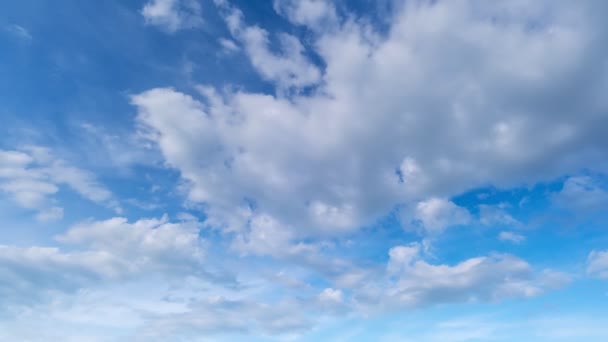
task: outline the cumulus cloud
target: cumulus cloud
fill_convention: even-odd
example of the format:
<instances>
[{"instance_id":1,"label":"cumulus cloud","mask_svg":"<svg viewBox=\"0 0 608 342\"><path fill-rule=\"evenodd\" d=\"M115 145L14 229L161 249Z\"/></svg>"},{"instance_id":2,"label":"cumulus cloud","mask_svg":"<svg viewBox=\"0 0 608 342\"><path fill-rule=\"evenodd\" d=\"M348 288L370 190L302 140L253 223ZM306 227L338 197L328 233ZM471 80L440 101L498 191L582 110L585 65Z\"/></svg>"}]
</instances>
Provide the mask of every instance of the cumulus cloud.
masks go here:
<instances>
[{"instance_id":1,"label":"cumulus cloud","mask_svg":"<svg viewBox=\"0 0 608 342\"><path fill-rule=\"evenodd\" d=\"M181 29L185 29L197 27L202 24L201 9L201 5L195 0L151 0L144 5L141 11L146 23L146 24L160 27L168 32L173 33Z\"/></svg>"},{"instance_id":2,"label":"cumulus cloud","mask_svg":"<svg viewBox=\"0 0 608 342\"><path fill-rule=\"evenodd\" d=\"M567 178L564 182L561 190L552 195L552 199L560 208L580 213L583 212L595 212L603 210L608 204L608 188L601 181L590 176L576 176Z\"/></svg>"},{"instance_id":3,"label":"cumulus cloud","mask_svg":"<svg viewBox=\"0 0 608 342\"><path fill-rule=\"evenodd\" d=\"M42 221L61 219L63 215L63 208L53 205L52 196L59 192L61 186L66 186L87 199L92 201L119 210L118 203L114 200L111 192L105 187L97 182L94 176L88 172L73 166L61 159L54 156L48 148L30 146L18 151L10 150L0 150L0 190L12 197L16 203L25 208L38 210L37 218Z\"/></svg>"},{"instance_id":4,"label":"cumulus cloud","mask_svg":"<svg viewBox=\"0 0 608 342\"><path fill-rule=\"evenodd\" d=\"M509 254L495 254L468 259L454 265L438 264L430 264L421 257L421 246L417 243L404 246L397 246L390 249L386 275L381 283L370 278L367 282L362 282L355 292L355 299L372 307L379 305L389 308L415 307L447 302L490 301L499 301L507 298L520 297L524 298L537 296L550 289L562 286L569 281L569 276L564 274L547 270L540 272L534 271L531 265L523 260Z\"/></svg>"},{"instance_id":5,"label":"cumulus cloud","mask_svg":"<svg viewBox=\"0 0 608 342\"><path fill-rule=\"evenodd\" d=\"M164 87L145 90L130 97L136 112L137 135L159 150L165 166L179 174L178 188L190 209L203 209L204 223L185 215L178 224L164 218L130 221L124 218L80 222L56 238L61 247L0 246L0 278L9 280L0 286L1 298L9 298L11 309L42 301L41 297L84 296L108 285L107 299L120 284L157 277L165 280L138 286L137 295L155 297L123 305L140 318L137 337L164 340L230 331L275 334L305 331L326 316L348 309L360 313L417 308L442 303L495 301L536 296L570 281L569 275L549 270L538 270L520 257L490 252L462 260L434 260L424 253L426 243L451 227L475 222L470 211L451 200L459 193L491 185L500 188L525 185L579 172L583 168L606 171L608 65L605 61L606 32L600 2L565 3L546 0L527 6L521 0L490 5L480 1L407 1L397 9L384 29L335 7L334 2L318 0L274 0L274 10L310 34L277 33L250 23L243 13L225 0L214 0L231 36L217 41L225 51L241 50L271 92L254 92L245 85L221 87L198 85L190 92ZM65 186L94 202L117 208L113 195L93 177L43 148L27 148L15 151L0 151L0 189L22 206L37 211L38 220L60 219L64 211L52 200ZM334 249L331 238L351 234L398 210L405 225L419 229L424 242L393 246L382 261L343 256L352 252ZM186 0L149 0L141 10L146 22L172 33L201 25L200 4ZM580 206L599 208L606 199L604 187L585 177L570 177L553 200L566 205L583 196ZM518 225L503 206L479 206L479 223L486 225ZM593 251L588 257L588 274L605 278L605 251ZM228 286L212 286L207 280L223 279L211 266L240 275ZM219 260L208 261L201 226L213 237ZM505 230L498 238L517 243L525 237ZM119 143L108 152L123 150ZM149 289L159 283L165 290Z\"/></svg>"},{"instance_id":6,"label":"cumulus cloud","mask_svg":"<svg viewBox=\"0 0 608 342\"><path fill-rule=\"evenodd\" d=\"M206 276L202 263L204 255L204 248L198 234L198 225L194 223L171 223L164 217L160 219L141 220L131 223L123 218L115 218L104 221L94 221L77 224L56 239L72 248L0 246L0 275L5 281L0 287L3 298L10 298L11 305L33 304L56 292L72 292L84 287L94 287L98 282L129 279L135 277L156 274L167 276Z\"/></svg>"},{"instance_id":7,"label":"cumulus cloud","mask_svg":"<svg viewBox=\"0 0 608 342\"><path fill-rule=\"evenodd\" d=\"M198 225L192 222L186 223L170 223L166 216L160 219L140 220L130 224L125 218L115 218L104 221L80 223L74 226L64 234L57 237L58 241L69 244L82 245L98 250L107 252L114 256L131 263L134 271L141 269L159 270L164 273L179 272L186 274L195 274L202 270L197 269L203 259L203 249L198 234Z\"/></svg>"},{"instance_id":8,"label":"cumulus cloud","mask_svg":"<svg viewBox=\"0 0 608 342\"><path fill-rule=\"evenodd\" d=\"M449 198L474 187L492 184L501 187L546 180L593 164L601 170L606 141L598 129L606 126L604 112L608 106L601 94L605 89L605 67L593 39L602 37L601 25L594 25L591 3L571 11L569 7L543 2L551 16L542 16L543 11L520 11L514 3L501 9L475 2L418 2L404 6L394 18L386 35L375 31L371 25L346 19L334 30L323 31L313 37L309 52L294 36L280 35L284 50L282 56L269 50L266 30L245 24L243 13L218 0L234 38L242 43L255 69L279 89L314 85L312 92L286 94L280 91L275 95L201 87L195 97L169 88L154 89L132 96L138 111L138 122L161 151L168 165L181 172L190 201L205 203L210 217L226 222L231 214L246 206L243 199L255 203L256 211L303 231L344 232L366 225L403 203L415 208L418 203L440 203L433 198ZM322 60L322 69L305 57L312 51ZM428 216L427 224L439 231L443 221L433 221ZM530 30L530 21L544 23ZM465 223L462 211L454 217ZM569 99L558 106L555 99Z\"/></svg>"},{"instance_id":9,"label":"cumulus cloud","mask_svg":"<svg viewBox=\"0 0 608 342\"><path fill-rule=\"evenodd\" d=\"M302 44L296 36L284 32L277 35L281 52L275 52L271 47L268 31L258 26L249 26L245 23L243 13L239 10L222 1L216 1L223 14L229 29L234 39L238 40L244 47L246 53L252 65L262 78L275 84L280 91L287 90L291 88L300 88L313 85L319 82L321 78L321 72L317 66L310 61Z\"/></svg>"},{"instance_id":10,"label":"cumulus cloud","mask_svg":"<svg viewBox=\"0 0 608 342\"><path fill-rule=\"evenodd\" d=\"M436 235L440 233L450 226L464 225L472 221L471 216L467 209L460 207L448 200L441 198L430 198L430 199L418 202L413 210L413 214L406 211L403 215L405 225L410 224L423 229L427 234Z\"/></svg>"},{"instance_id":11,"label":"cumulus cloud","mask_svg":"<svg viewBox=\"0 0 608 342\"><path fill-rule=\"evenodd\" d=\"M299 1L289 0L274 0L273 5L276 12L288 18L292 23L306 26L317 31L330 29L337 24L338 16L335 7L332 2L324 0L303 0Z\"/></svg>"}]
</instances>

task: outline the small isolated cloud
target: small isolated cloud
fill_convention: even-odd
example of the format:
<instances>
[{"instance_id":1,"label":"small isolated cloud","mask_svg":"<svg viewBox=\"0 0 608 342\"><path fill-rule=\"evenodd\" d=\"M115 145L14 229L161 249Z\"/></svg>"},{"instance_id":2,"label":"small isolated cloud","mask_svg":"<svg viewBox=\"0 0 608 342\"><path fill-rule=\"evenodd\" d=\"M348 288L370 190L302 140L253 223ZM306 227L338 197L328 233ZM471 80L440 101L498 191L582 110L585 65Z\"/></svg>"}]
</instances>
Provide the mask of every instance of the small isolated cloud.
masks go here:
<instances>
[{"instance_id":1,"label":"small isolated cloud","mask_svg":"<svg viewBox=\"0 0 608 342\"><path fill-rule=\"evenodd\" d=\"M217 40L224 51L230 53L236 52L240 49L236 43L233 40L225 38L221 38Z\"/></svg>"},{"instance_id":2,"label":"small isolated cloud","mask_svg":"<svg viewBox=\"0 0 608 342\"><path fill-rule=\"evenodd\" d=\"M494 205L487 205L483 204L479 206L479 221L482 225L491 226L519 226L521 223L517 220L504 209L508 206L504 204Z\"/></svg>"},{"instance_id":3,"label":"small isolated cloud","mask_svg":"<svg viewBox=\"0 0 608 342\"><path fill-rule=\"evenodd\" d=\"M284 16L292 22L292 23L306 26L314 30L327 30L331 27L336 25L338 20L336 9L331 1L323 0L274 0L273 5L274 8L277 13Z\"/></svg>"},{"instance_id":4,"label":"small isolated cloud","mask_svg":"<svg viewBox=\"0 0 608 342\"><path fill-rule=\"evenodd\" d=\"M170 33L183 29L193 28L202 25L201 6L196 0L151 0L142 7L141 13L145 20L146 24L156 26Z\"/></svg>"},{"instance_id":5,"label":"small isolated cloud","mask_svg":"<svg viewBox=\"0 0 608 342\"><path fill-rule=\"evenodd\" d=\"M604 279L608 279L608 250L598 251L593 250L589 255L587 261L587 274L600 278Z\"/></svg>"},{"instance_id":6,"label":"small isolated cloud","mask_svg":"<svg viewBox=\"0 0 608 342\"><path fill-rule=\"evenodd\" d=\"M554 203L561 208L578 213L585 213L601 211L605 209L608 204L608 187L599 180L589 176L576 176L567 178L559 192L553 194L552 198Z\"/></svg>"},{"instance_id":7,"label":"small isolated cloud","mask_svg":"<svg viewBox=\"0 0 608 342\"><path fill-rule=\"evenodd\" d=\"M30 41L34 38L33 37L27 29L22 26L15 24L13 24L6 27L6 31L7 31L16 37L25 41Z\"/></svg>"},{"instance_id":8,"label":"small isolated cloud","mask_svg":"<svg viewBox=\"0 0 608 342\"><path fill-rule=\"evenodd\" d=\"M520 234L508 231L501 231L498 236L501 241L511 242L517 244L519 244L525 241L526 237Z\"/></svg>"}]
</instances>

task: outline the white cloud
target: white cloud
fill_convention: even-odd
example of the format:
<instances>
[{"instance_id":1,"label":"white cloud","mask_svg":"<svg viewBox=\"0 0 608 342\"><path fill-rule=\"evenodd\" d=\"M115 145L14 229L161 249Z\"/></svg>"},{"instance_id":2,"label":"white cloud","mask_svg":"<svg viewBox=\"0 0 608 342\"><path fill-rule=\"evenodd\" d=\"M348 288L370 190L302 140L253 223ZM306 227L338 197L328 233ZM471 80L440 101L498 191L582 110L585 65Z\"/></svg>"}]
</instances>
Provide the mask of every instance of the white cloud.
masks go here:
<instances>
[{"instance_id":1,"label":"white cloud","mask_svg":"<svg viewBox=\"0 0 608 342\"><path fill-rule=\"evenodd\" d=\"M168 32L173 33L181 29L193 28L202 25L201 8L200 4L195 0L151 0L144 5L141 11L146 23L146 24L160 27Z\"/></svg>"},{"instance_id":2,"label":"white cloud","mask_svg":"<svg viewBox=\"0 0 608 342\"><path fill-rule=\"evenodd\" d=\"M450 226L463 225L468 223L471 221L471 217L467 209L460 207L448 200L440 198L431 198L431 199L419 202L415 207L413 219L419 221L424 229L430 234L435 234L440 233L448 227Z\"/></svg>"},{"instance_id":3,"label":"white cloud","mask_svg":"<svg viewBox=\"0 0 608 342\"><path fill-rule=\"evenodd\" d=\"M518 11L515 4L499 9L476 2L461 1L408 4L396 14L385 35L361 21L346 20L335 29L316 33L308 45L321 61L323 69L308 61L306 48L293 36L283 35L283 54L270 51L267 32L263 28L245 25L241 12L219 2L229 28L263 78L274 82L278 95L201 88L201 100L168 88L155 89L133 96L141 126L150 132L151 141L157 144L168 165L181 173L190 201L205 203L209 215L217 222L226 222L243 207L245 198L256 203L256 210L302 232L346 232L367 225L401 204L411 206L438 198L449 198L469 189L491 184L501 187L526 184L563 175L591 165L604 170L604 135L592 133L605 126L605 116L600 115L608 106L603 96L606 74L593 69L603 64L592 52L598 47L586 38L599 34L597 23L587 19L591 10L582 5L577 10L547 2L553 15L540 18L542 11ZM439 232L448 221L424 216L431 229ZM313 91L286 95L281 89L315 85ZM464 211L455 210L453 218L466 223ZM529 22L544 23L530 31ZM569 99L560 105L555 99Z\"/></svg>"},{"instance_id":4,"label":"white cloud","mask_svg":"<svg viewBox=\"0 0 608 342\"><path fill-rule=\"evenodd\" d=\"M33 38L29 31L24 27L16 24L8 25L5 29L10 33L23 40L28 42L32 40Z\"/></svg>"},{"instance_id":5,"label":"white cloud","mask_svg":"<svg viewBox=\"0 0 608 342\"><path fill-rule=\"evenodd\" d=\"M172 224L167 218L130 222L124 218L79 223L57 238L62 247L0 246L0 278L9 280L0 286L1 298L10 298L9 309L19 306L32 313L39 296L52 297L51 303L78 300L97 291L104 292L88 310L66 311L73 314L117 312L134 318L137 332L159 340L206 335L227 330L271 334L305 330L339 307L360 312L410 308L442 303L488 301L537 296L570 280L567 275L547 270L538 272L527 262L510 254L491 254L458 261L427 261L424 242L390 248L387 263L338 257L317 238L353 232L397 208L407 208L406 218L433 237L451 226L471 223L470 212L448 199L474 187L519 185L549 179L588 166L605 170L606 84L606 67L597 42L586 38L599 34L585 7L541 2L552 11L523 10L519 1L494 6L474 1L407 2L383 31L353 16L340 17L332 3L316 0L274 2L276 11L315 32L304 40L286 33L278 33L278 46L273 45L275 34L246 23L241 12L217 0L232 36L261 77L275 86L275 94L253 93L240 86L221 89L200 85L194 95L167 88L152 89L132 96L139 132L160 151L166 166L180 173L180 187L192 207L205 209L205 228L217 229L218 260L208 260L196 220L182 214L182 222ZM113 195L92 176L38 147L15 151L0 151L0 188L22 206L38 210L39 220L59 219L64 212L52 199L65 185L92 201L114 207ZM147 23L172 32L201 24L200 8L188 1L152 0L141 9ZM604 200L600 186L590 187L588 180L569 179L561 193L566 199L589 195L594 206ZM112 298L113 289L150 278L164 278L130 290L138 298L155 293L139 302L111 306L103 299ZM513 218L501 208L481 206L480 221L484 224L513 224ZM219 278L208 267L238 272L239 283L214 287L205 280ZM590 275L605 277L605 251L591 252L587 269ZM505 230L498 238L517 242L523 237ZM462 339L492 335L484 331L461 333ZM234 50L235 42L219 40L226 50ZM275 284L278 277L292 287ZM164 290L149 289L160 283ZM61 293L76 294L66 300Z\"/></svg>"},{"instance_id":6,"label":"white cloud","mask_svg":"<svg viewBox=\"0 0 608 342\"><path fill-rule=\"evenodd\" d=\"M262 303L258 300L231 299L219 296L194 301L189 305L190 311L169 315L165 315L154 321L144 333L143 337L158 340L172 339L178 337L189 340L196 336L206 335L207 336L220 333L242 334L246 336L252 333L256 333L260 335L267 335L280 336L284 334L291 334L308 330L315 320L309 312L303 310L304 302L293 300L286 300L273 303Z\"/></svg>"},{"instance_id":7,"label":"white cloud","mask_svg":"<svg viewBox=\"0 0 608 342\"><path fill-rule=\"evenodd\" d=\"M343 295L342 291L338 289L326 288L319 294L319 298L322 302L335 303L341 303L343 300Z\"/></svg>"},{"instance_id":8,"label":"white cloud","mask_svg":"<svg viewBox=\"0 0 608 342\"><path fill-rule=\"evenodd\" d=\"M508 213L504 208L508 205L503 204L495 205L479 205L479 222L484 225L489 226L518 226L522 224Z\"/></svg>"},{"instance_id":9,"label":"white cloud","mask_svg":"<svg viewBox=\"0 0 608 342\"><path fill-rule=\"evenodd\" d=\"M606 187L602 185L600 181L589 176L574 176L566 179L561 190L553 194L552 198L555 204L564 209L580 213L585 212L602 211L608 204L608 191Z\"/></svg>"},{"instance_id":10,"label":"white cloud","mask_svg":"<svg viewBox=\"0 0 608 342\"><path fill-rule=\"evenodd\" d=\"M605 279L608 279L608 251L593 251L588 255L587 266L587 273L590 275Z\"/></svg>"},{"instance_id":11,"label":"white cloud","mask_svg":"<svg viewBox=\"0 0 608 342\"><path fill-rule=\"evenodd\" d=\"M501 241L505 241L510 242L517 244L524 242L526 238L522 235L517 233L506 231L501 231L498 236Z\"/></svg>"},{"instance_id":12,"label":"white cloud","mask_svg":"<svg viewBox=\"0 0 608 342\"><path fill-rule=\"evenodd\" d=\"M290 230L280 224L271 217L264 215L259 216L250 217L249 229L248 231L236 237L233 243L233 248L237 251L243 254L264 255L271 255L278 256L288 251L294 237Z\"/></svg>"},{"instance_id":13,"label":"white cloud","mask_svg":"<svg viewBox=\"0 0 608 342\"><path fill-rule=\"evenodd\" d=\"M297 1L291 0L274 0L273 5L276 12L285 16L293 23L301 25L305 25L314 30L327 30L331 28L331 26L336 26L338 18L336 13L336 9L332 2L324 0L301 0Z\"/></svg>"},{"instance_id":14,"label":"white cloud","mask_svg":"<svg viewBox=\"0 0 608 342\"><path fill-rule=\"evenodd\" d=\"M198 234L198 226L196 222L184 223L170 223L166 216L160 219L140 220L130 224L125 218L115 218L104 221L92 222L85 222L74 226L64 234L58 237L58 241L65 243L87 246L92 249L106 252L127 262L132 263L133 271L140 269L157 270L167 273L197 274L201 270L197 270L203 258L203 249Z\"/></svg>"},{"instance_id":15,"label":"white cloud","mask_svg":"<svg viewBox=\"0 0 608 342\"><path fill-rule=\"evenodd\" d=\"M92 201L118 210L119 208L110 191L96 181L94 176L88 172L72 166L65 161L54 156L48 148L30 146L18 151L6 151L0 150L0 190L10 195L16 203L25 208L38 210L37 218L42 221L61 219L63 215L63 208L53 205L52 196L59 192L62 186L67 186L85 198Z\"/></svg>"},{"instance_id":16,"label":"white cloud","mask_svg":"<svg viewBox=\"0 0 608 342\"><path fill-rule=\"evenodd\" d=\"M163 276L196 277L206 278L211 275L203 268L204 247L198 235L198 225L194 223L169 223L166 218L159 219L140 220L130 224L125 218L115 218L104 221L96 221L86 222L76 225L56 239L60 242L71 245L71 249L62 249L55 247L30 247L0 246L0 276L7 280L0 288L0 293L11 299L9 304L22 305L32 305L57 292L70 292L117 280L125 280L148 275L159 274Z\"/></svg>"},{"instance_id":17,"label":"white cloud","mask_svg":"<svg viewBox=\"0 0 608 342\"><path fill-rule=\"evenodd\" d=\"M378 280L377 276L372 275L355 289L355 298L372 310L379 305L386 308L414 307L448 302L489 301L499 301L507 298L520 297L524 298L537 296L549 289L562 286L570 280L568 275L551 271L535 272L527 262L512 255L500 254L471 258L453 265L431 264L421 258L419 244L393 247L389 252L390 257L387 266L387 273L383 280Z\"/></svg>"},{"instance_id":18,"label":"white cloud","mask_svg":"<svg viewBox=\"0 0 608 342\"><path fill-rule=\"evenodd\" d=\"M233 40L224 38L219 38L218 41L224 51L230 53L238 51L240 49L239 47Z\"/></svg>"},{"instance_id":19,"label":"white cloud","mask_svg":"<svg viewBox=\"0 0 608 342\"><path fill-rule=\"evenodd\" d=\"M278 35L280 46L280 53L276 53L271 49L268 31L256 26L247 26L243 19L243 13L239 10L222 3L219 7L225 12L224 16L233 38L237 40L243 45L251 63L263 79L274 82L281 91L291 88L299 88L313 85L319 82L321 78L321 73L318 67L312 63L306 55L304 47L297 37L286 33L282 33Z\"/></svg>"}]
</instances>

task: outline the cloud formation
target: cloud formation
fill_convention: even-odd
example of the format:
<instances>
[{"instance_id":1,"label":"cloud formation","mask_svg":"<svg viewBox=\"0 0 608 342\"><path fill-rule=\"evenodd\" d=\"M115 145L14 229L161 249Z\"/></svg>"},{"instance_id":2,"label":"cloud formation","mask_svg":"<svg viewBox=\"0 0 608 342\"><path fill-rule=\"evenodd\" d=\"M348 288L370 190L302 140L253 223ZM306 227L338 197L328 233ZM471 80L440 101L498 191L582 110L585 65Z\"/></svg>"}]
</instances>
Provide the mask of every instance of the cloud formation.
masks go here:
<instances>
[{"instance_id":1,"label":"cloud formation","mask_svg":"<svg viewBox=\"0 0 608 342\"><path fill-rule=\"evenodd\" d=\"M0 275L5 281L0 290L8 308L25 304L36 304L47 299L57 292L74 292L81 288L90 287L106 282L119 280L123 281L137 277L159 274L166 276L206 276L202 263L204 259L204 248L198 234L198 225L191 223L171 223L164 217L160 219L140 220L130 224L125 218L115 218L104 221L83 222L72 227L66 233L55 238L60 242L73 248L43 247L21 247L4 245L0 246Z\"/></svg>"},{"instance_id":2,"label":"cloud formation","mask_svg":"<svg viewBox=\"0 0 608 342\"><path fill-rule=\"evenodd\" d=\"M204 336L214 340L295 339L326 340L316 327L348 326L349 340L382 340L358 336L358 322L377 333L385 329L368 322L394 320L400 332L409 315L427 317L450 303L467 310L495 311L495 303L524 298L527 311L532 303L546 305L540 296L575 279L552 260L544 260L534 244L542 238L544 249L565 255L588 255L587 260L575 260L579 282L608 278L608 251L603 250L599 219L604 219L608 196L604 175L608 170L608 98L608 32L602 15L608 8L599 1L514 1L495 3L473 0L437 1L378 1L373 6L391 6L393 12L383 18L365 5L352 9L350 3L321 0L274 0L272 4L244 3L242 9L226 0L207 2L195 0L148 0L138 8L114 7L137 18L124 40L137 46L127 60L139 64L132 74L115 75L120 49L105 49L100 62L83 46L82 69L99 66L103 76L120 76L90 88L107 87L120 96L115 108L131 110L127 119L81 124L76 155L91 155L87 171L43 146L7 147L0 151L0 193L44 223L67 217L73 222L45 224L44 230L1 230L0 239L0 339L84 340L96 335L118 340L190 340ZM481 326L484 320L449 320L406 338L421 340L487 339L513 327ZM552 231L566 226L545 224L554 215L580 217L586 226L559 237ZM119 217L106 217L107 211L72 212L81 198L114 210ZM107 96L91 89L91 101ZM562 330L544 337L568 338ZM172 47L155 58L159 45ZM11 32L26 40L26 30ZM503 307L517 309L520 300ZM111 176L101 180L92 171ZM386 336L391 341L405 336Z\"/></svg>"},{"instance_id":3,"label":"cloud formation","mask_svg":"<svg viewBox=\"0 0 608 342\"><path fill-rule=\"evenodd\" d=\"M52 197L59 192L61 186L66 186L88 200L119 210L118 205L109 189L98 183L92 174L71 165L59 158L55 157L49 149L42 147L30 146L18 151L12 150L0 150L0 190L12 197L15 202L23 208L37 210L37 218L42 221L62 219L64 209L56 205Z\"/></svg>"},{"instance_id":4,"label":"cloud formation","mask_svg":"<svg viewBox=\"0 0 608 342\"><path fill-rule=\"evenodd\" d=\"M605 89L604 74L591 68L604 68L593 41L604 32L589 19L594 7L581 6L575 10L543 2L551 16L540 18L541 12L521 12L517 4L494 7L475 2L414 3L403 7L384 36L364 24L347 19L335 29L316 33L309 53L316 53L324 66L322 70L304 57L304 48L293 36L281 35L285 54L280 56L267 51L266 32L261 27L247 25L241 12L220 1L230 32L244 45L251 62L262 77L275 82L276 89L314 87L308 94L276 95L200 87L197 95L189 95L170 88L153 89L131 97L138 110L138 121L158 146L168 165L182 173L190 201L205 203L209 215L226 224L229 215L253 202L258 213L272 216L286 226L298 226L298 231L351 231L371 222L401 203L421 208L435 197L448 198L473 187L489 185L506 186L520 185L547 179L591 165L603 170L602 155L607 142L596 129L606 125L603 113L608 105L600 95ZM534 30L527 29L530 21L542 21ZM567 99L569 103L557 106L553 99Z\"/></svg>"}]
</instances>

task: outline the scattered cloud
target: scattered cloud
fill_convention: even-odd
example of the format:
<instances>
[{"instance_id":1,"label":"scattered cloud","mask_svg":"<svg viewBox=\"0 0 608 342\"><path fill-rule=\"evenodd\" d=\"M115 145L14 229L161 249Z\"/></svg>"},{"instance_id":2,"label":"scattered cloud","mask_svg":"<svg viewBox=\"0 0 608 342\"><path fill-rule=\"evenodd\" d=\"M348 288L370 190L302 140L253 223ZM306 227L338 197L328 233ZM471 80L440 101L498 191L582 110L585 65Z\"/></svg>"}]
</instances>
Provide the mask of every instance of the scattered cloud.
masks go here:
<instances>
[{"instance_id":1,"label":"scattered cloud","mask_svg":"<svg viewBox=\"0 0 608 342\"><path fill-rule=\"evenodd\" d=\"M32 40L34 38L33 37L28 30L24 27L16 24L13 24L6 27L6 31L23 40L28 42Z\"/></svg>"},{"instance_id":2,"label":"scattered cloud","mask_svg":"<svg viewBox=\"0 0 608 342\"><path fill-rule=\"evenodd\" d=\"M233 40L225 38L219 38L218 41L224 52L233 53L241 49L239 47Z\"/></svg>"},{"instance_id":3,"label":"scattered cloud","mask_svg":"<svg viewBox=\"0 0 608 342\"><path fill-rule=\"evenodd\" d=\"M590 176L574 176L566 179L560 191L553 194L552 198L555 204L561 208L579 213L584 213L595 212L603 210L608 204L608 187L599 180Z\"/></svg>"},{"instance_id":4,"label":"scattered cloud","mask_svg":"<svg viewBox=\"0 0 608 342\"><path fill-rule=\"evenodd\" d=\"M282 91L292 88L301 88L314 85L321 80L321 71L307 56L304 46L296 36L284 32L277 35L281 52L277 53L270 48L269 32L258 26L246 26L243 13L238 9L219 1L219 6L222 11L224 18L233 37L242 44L251 63L262 78L273 83Z\"/></svg>"},{"instance_id":5,"label":"scattered cloud","mask_svg":"<svg viewBox=\"0 0 608 342\"><path fill-rule=\"evenodd\" d=\"M59 192L61 186L67 186L84 198L92 201L119 210L118 205L110 191L96 181L94 176L88 172L75 167L58 158L47 148L35 146L29 146L18 151L0 150L0 190L12 197L16 203L22 207L39 211L37 218L42 221L61 219L63 215L63 208L55 206L53 196Z\"/></svg>"},{"instance_id":6,"label":"scattered cloud","mask_svg":"<svg viewBox=\"0 0 608 342\"><path fill-rule=\"evenodd\" d=\"M589 255L587 261L587 274L598 277L604 279L608 279L608 251L594 250Z\"/></svg>"},{"instance_id":7,"label":"scattered cloud","mask_svg":"<svg viewBox=\"0 0 608 342\"><path fill-rule=\"evenodd\" d=\"M73 292L81 288L94 286L100 282L131 279L145 275L158 274L165 276L205 276L203 265L204 255L204 246L198 235L198 225L194 223L171 223L164 217L160 219L140 220L130 224L125 218L115 218L104 221L83 222L72 227L65 233L57 237L58 241L72 248L0 246L0 276L7 281L0 288L4 298L11 298L7 305L35 304L58 292Z\"/></svg>"},{"instance_id":8,"label":"scattered cloud","mask_svg":"<svg viewBox=\"0 0 608 342\"><path fill-rule=\"evenodd\" d=\"M519 226L522 224L506 211L507 205L502 204L496 205L487 205L483 204L479 206L479 221L482 225L491 226L503 226L512 227Z\"/></svg>"},{"instance_id":9,"label":"scattered cloud","mask_svg":"<svg viewBox=\"0 0 608 342\"><path fill-rule=\"evenodd\" d=\"M517 233L506 231L501 231L498 236L501 241L511 242L517 244L524 242L526 238L522 235Z\"/></svg>"},{"instance_id":10,"label":"scattered cloud","mask_svg":"<svg viewBox=\"0 0 608 342\"><path fill-rule=\"evenodd\" d=\"M468 210L455 204L447 199L437 198L432 198L428 200L418 202L413 210L413 213L408 213L408 209L404 209L403 220L406 225L409 224L422 229L426 234L433 235L439 234L447 228L451 226L465 225L472 222L472 218Z\"/></svg>"},{"instance_id":11,"label":"scattered cloud","mask_svg":"<svg viewBox=\"0 0 608 342\"><path fill-rule=\"evenodd\" d=\"M422 306L448 302L497 301L515 297L527 298L537 296L550 289L563 286L570 278L564 274L547 270L542 272L535 272L527 262L514 256L506 254L496 254L468 259L453 265L431 264L420 258L421 246L417 242L409 245L393 247L389 252L390 257L387 266L387 275L384 282L375 282L371 278L356 290L355 298L373 308L379 305L393 309Z\"/></svg>"},{"instance_id":12,"label":"scattered cloud","mask_svg":"<svg viewBox=\"0 0 608 342\"><path fill-rule=\"evenodd\" d=\"M201 5L195 0L151 0L144 5L141 11L146 23L146 24L156 26L170 33L174 33L179 30L193 28L201 26L203 22L201 15Z\"/></svg>"},{"instance_id":13,"label":"scattered cloud","mask_svg":"<svg viewBox=\"0 0 608 342\"><path fill-rule=\"evenodd\" d=\"M274 0L273 5L276 12L288 18L293 24L304 25L316 31L324 30L328 30L337 25L338 19L335 6L332 2L324 0L303 0L299 1L289 0Z\"/></svg>"},{"instance_id":14,"label":"scattered cloud","mask_svg":"<svg viewBox=\"0 0 608 342\"><path fill-rule=\"evenodd\" d=\"M181 73L174 87L138 83L112 83L126 89L135 115L127 133L82 124L82 147L100 167L117 173L126 166L138 172L138 189L122 188L124 179L102 184L97 177L45 147L33 146L0 150L0 192L42 222L59 221L71 208L62 195L67 188L82 198L120 212L120 202L146 210L166 210L178 219L125 217L85 219L54 236L19 237L39 243L0 244L0 298L5 298L0 315L0 339L60 340L78 330L78 341L112 332L111 340L189 340L206 336L227 336L226 340L248 340L252 335L283 339L301 339L318 325L336 318L368 319L372 313L407 313L449 303L494 303L513 298L533 298L570 283L572 276L552 269L536 269L528 260L531 242L516 229L524 224L519 213L536 210L535 195L543 195L561 212L601 213L608 203L607 187L598 175L608 171L606 129L608 122L606 43L605 6L600 2L510 1L498 5L477 1L402 1L380 25L342 3L320 0L273 0L273 10L287 20L269 20L242 11L225 0L215 0L223 28L205 26L206 60L196 61L200 45L180 41L190 35L173 36L181 67L168 69ZM203 2L192 0L147 0L140 11L146 24L170 34L203 26ZM453 226L495 226L498 240L521 245L521 256L497 253L480 244L457 246L432 256L428 251ZM446 320L422 333L420 340L488 340L507 327L473 320ZM475 189L523 187L568 176L559 192L529 195L527 205L516 208L490 202L504 192L467 197L464 204L454 198ZM213 68L216 59L235 53L247 59L257 75L238 75L247 82L235 85L213 72L200 85L194 80L193 65ZM608 251L594 250L587 257L586 272L590 277L608 278ZM24 28L15 24L7 30L28 42L33 36ZM569 338L568 331L546 329L537 336Z\"/></svg>"}]
</instances>

